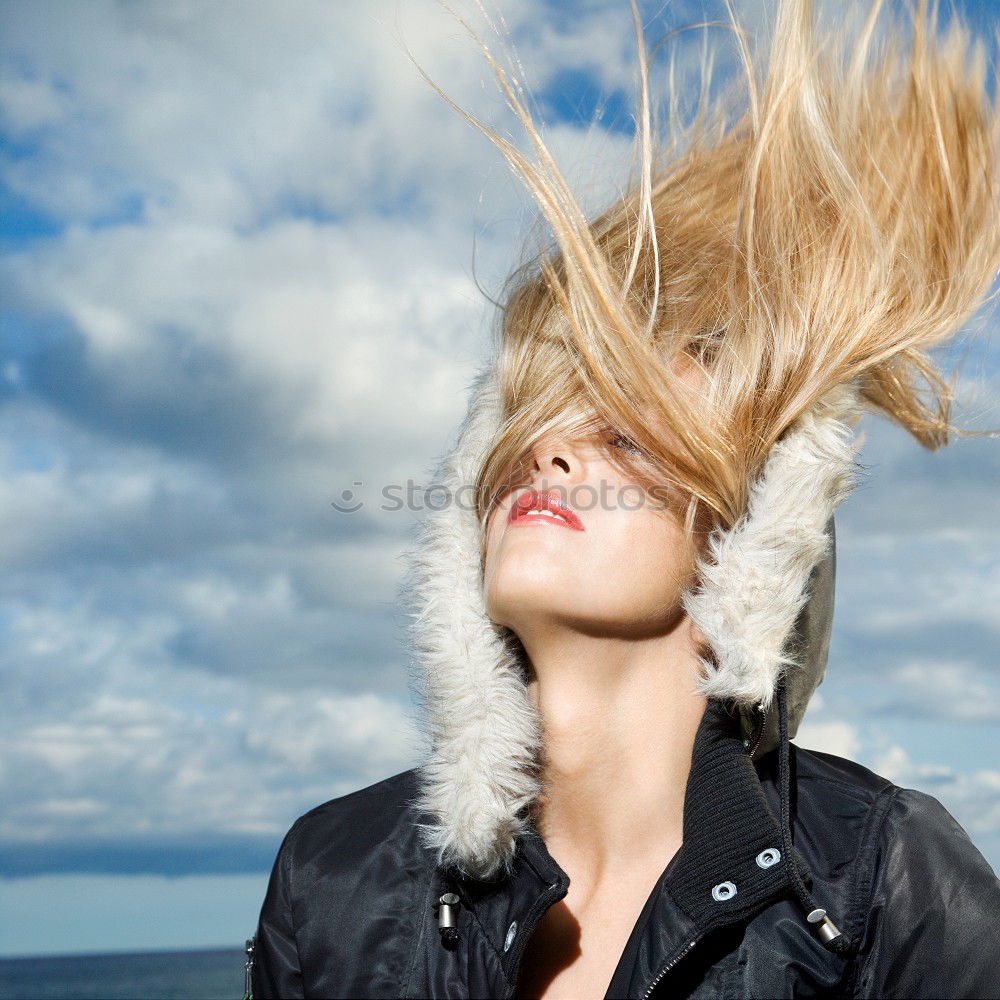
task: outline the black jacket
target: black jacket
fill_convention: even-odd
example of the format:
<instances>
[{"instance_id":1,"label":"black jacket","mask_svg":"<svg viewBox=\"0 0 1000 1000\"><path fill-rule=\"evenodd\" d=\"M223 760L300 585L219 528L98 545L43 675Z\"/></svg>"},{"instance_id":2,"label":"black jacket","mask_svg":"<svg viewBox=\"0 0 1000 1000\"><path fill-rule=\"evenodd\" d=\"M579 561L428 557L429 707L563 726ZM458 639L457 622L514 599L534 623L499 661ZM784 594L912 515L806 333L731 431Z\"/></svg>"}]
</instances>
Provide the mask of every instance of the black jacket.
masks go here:
<instances>
[{"instance_id":1,"label":"black jacket","mask_svg":"<svg viewBox=\"0 0 1000 1000\"><path fill-rule=\"evenodd\" d=\"M711 699L697 733L685 798L683 844L652 889L606 992L607 997L651 998L902 997L995 997L1000 995L1000 881L962 828L934 796L897 785L854 762L787 742L755 759L730 708ZM513 874L483 882L440 867L418 836L417 772L413 769L319 806L299 818L287 832L276 859L254 939L253 994L255 1000L274 997L514 997L520 954L542 914L567 892L568 880L533 827L518 840ZM439 931L437 899L448 890L457 893L457 940L449 944ZM815 902L834 918L837 948L822 940L803 912L805 898ZM810 891L796 888L796 874Z\"/></svg>"},{"instance_id":2,"label":"black jacket","mask_svg":"<svg viewBox=\"0 0 1000 1000\"><path fill-rule=\"evenodd\" d=\"M684 594L684 609L712 647L698 684L707 706L695 736L684 800L682 844L650 891L611 980L593 991L610 998L959 997L1000 997L1000 881L964 831L933 796L901 787L847 759L797 747L791 741L827 666L834 605L835 549L834 505L844 496L852 463L846 423L855 395L839 390L774 446L744 514L698 562L697 587ZM542 786L545 728L527 689L532 667L515 641L491 621L483 600L478 517L468 504L444 503L426 514L404 589L413 621L414 689L428 746L418 767L307 812L289 830L278 854L256 932L255 997L515 997L522 951L543 913L567 893L569 882L529 819ZM457 442L431 480L460 498L504 424L497 369L487 366L477 380Z\"/></svg>"}]
</instances>

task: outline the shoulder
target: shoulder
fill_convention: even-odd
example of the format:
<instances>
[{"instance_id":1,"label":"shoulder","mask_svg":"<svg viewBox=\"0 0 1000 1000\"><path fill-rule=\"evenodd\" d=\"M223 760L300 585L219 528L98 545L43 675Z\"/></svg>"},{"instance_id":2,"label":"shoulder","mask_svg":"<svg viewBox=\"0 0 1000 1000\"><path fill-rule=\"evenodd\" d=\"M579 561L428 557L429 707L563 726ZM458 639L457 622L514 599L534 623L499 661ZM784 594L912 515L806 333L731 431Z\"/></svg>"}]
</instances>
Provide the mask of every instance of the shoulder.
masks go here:
<instances>
[{"instance_id":1,"label":"shoulder","mask_svg":"<svg viewBox=\"0 0 1000 1000\"><path fill-rule=\"evenodd\" d=\"M937 797L921 790L893 785L887 797L877 843L879 867L887 870L886 878L910 881L924 876L940 891L948 893L959 891L964 884L976 884L989 891L994 906L1000 906L1000 881L965 829ZM1000 916L999 909L993 915Z\"/></svg>"},{"instance_id":2,"label":"shoulder","mask_svg":"<svg viewBox=\"0 0 1000 1000\"><path fill-rule=\"evenodd\" d=\"M883 893L916 906L938 906L943 897L960 892L983 893L994 907L1000 906L1000 880L966 830L939 799L932 794L915 788L899 785L855 762L829 755L808 751L807 771L812 772L812 780L822 783L827 809L834 796L851 796L860 804L867 804L864 829L864 846L871 858L873 896Z\"/></svg>"},{"instance_id":3,"label":"shoulder","mask_svg":"<svg viewBox=\"0 0 1000 1000\"><path fill-rule=\"evenodd\" d=\"M410 803L416 792L415 771L406 771L319 804L298 817L285 835L276 856L258 927L258 956L254 984L263 983L261 996L400 996L414 942L419 938L428 909L420 903L431 893L433 865L418 841L418 814Z\"/></svg>"},{"instance_id":4,"label":"shoulder","mask_svg":"<svg viewBox=\"0 0 1000 1000\"><path fill-rule=\"evenodd\" d=\"M866 901L887 879L905 883L916 870L930 871L934 865L949 865L955 872L970 871L980 880L992 871L961 825L935 796L916 789L902 786L858 762L833 754L791 745L789 758L793 827L804 838L803 849L815 871L826 879L837 880L851 870L850 907ZM776 816L781 805L776 748L756 762L763 790ZM912 870L910 875L895 870L907 866Z\"/></svg>"},{"instance_id":5,"label":"shoulder","mask_svg":"<svg viewBox=\"0 0 1000 1000\"><path fill-rule=\"evenodd\" d=\"M889 795L896 786L891 780L856 761L830 753L797 746L793 742L796 776L797 782L814 783L822 787L832 794L840 794L850 796L860 801L872 803L882 796Z\"/></svg>"},{"instance_id":6,"label":"shoulder","mask_svg":"<svg viewBox=\"0 0 1000 1000\"><path fill-rule=\"evenodd\" d=\"M792 745L794 749L792 771L799 816L805 824L811 819L829 822L833 817L857 830L857 847L867 849L872 855L872 866L876 871L893 862L898 864L904 856L915 864L920 857L941 862L951 861L956 867L972 865L982 872L992 870L972 843L967 832L937 797L927 792L901 785L853 760L828 753ZM774 759L763 761L762 782L777 785L776 753Z\"/></svg>"},{"instance_id":7,"label":"shoulder","mask_svg":"<svg viewBox=\"0 0 1000 1000\"><path fill-rule=\"evenodd\" d=\"M1000 879L967 832L935 795L900 785L857 762L833 754L797 747L790 756L796 839L821 879L826 901L856 944L855 988L857 996L925 998L995 996L995 983L1000 981L1000 952L979 947L980 936L1000 918ZM777 809L777 756L770 751L759 763L763 790Z\"/></svg>"},{"instance_id":8,"label":"shoulder","mask_svg":"<svg viewBox=\"0 0 1000 1000\"><path fill-rule=\"evenodd\" d=\"M853 760L833 754L798 746L794 742L789 744L790 785L794 797L796 818L807 826L813 818L819 822L829 822L831 815L856 826L859 839L871 833L871 825L877 821L877 813L882 810L897 788L889 779ZM778 749L774 748L757 760L755 766L765 793L773 807L777 808L780 792Z\"/></svg>"},{"instance_id":9,"label":"shoulder","mask_svg":"<svg viewBox=\"0 0 1000 1000\"><path fill-rule=\"evenodd\" d=\"M311 833L324 832L333 826L347 822L359 821L381 827L396 820L408 809L411 797L416 791L416 770L406 770L354 791L331 799L312 808L297 818L292 827L301 838Z\"/></svg>"},{"instance_id":10,"label":"shoulder","mask_svg":"<svg viewBox=\"0 0 1000 1000\"><path fill-rule=\"evenodd\" d=\"M819 799L819 805L825 812L832 804L841 805L849 801L866 814L866 837L883 861L890 851L900 852L927 853L935 849L953 855L955 861L972 854L977 861L983 857L972 844L967 832L937 797L927 792L900 785L855 761L829 753L795 747L795 781L800 797Z\"/></svg>"},{"instance_id":11,"label":"shoulder","mask_svg":"<svg viewBox=\"0 0 1000 1000\"><path fill-rule=\"evenodd\" d=\"M374 856L390 852L397 855L420 852L414 812L410 803L417 793L416 770L412 769L391 776L362 788L319 804L298 817L285 835L280 851L290 872L306 870L311 878L320 872L332 873L349 870L370 862Z\"/></svg>"},{"instance_id":12,"label":"shoulder","mask_svg":"<svg viewBox=\"0 0 1000 1000\"><path fill-rule=\"evenodd\" d=\"M872 852L872 880L859 933L858 980L860 996L932 997L994 997L1000 977L1000 952L981 947L982 934L988 934L1000 918L1000 879L961 824L935 796L917 789L893 785L880 803L879 822Z\"/></svg>"}]
</instances>

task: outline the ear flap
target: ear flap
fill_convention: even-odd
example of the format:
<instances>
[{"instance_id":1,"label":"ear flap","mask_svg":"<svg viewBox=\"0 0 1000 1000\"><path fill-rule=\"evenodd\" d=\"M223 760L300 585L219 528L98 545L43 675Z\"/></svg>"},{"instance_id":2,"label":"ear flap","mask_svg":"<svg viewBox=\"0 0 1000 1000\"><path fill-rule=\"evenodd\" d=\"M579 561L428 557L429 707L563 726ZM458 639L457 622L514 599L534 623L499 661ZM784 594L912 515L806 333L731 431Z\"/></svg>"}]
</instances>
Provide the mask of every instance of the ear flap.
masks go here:
<instances>
[{"instance_id":1,"label":"ear flap","mask_svg":"<svg viewBox=\"0 0 1000 1000\"><path fill-rule=\"evenodd\" d=\"M825 529L830 541L825 554L812 570L806 589L808 596L796 621L789 643L789 653L801 667L789 673L786 694L788 737L793 740L815 690L822 683L826 671L833 619L836 569L836 549L834 516L832 514ZM772 710L768 714L756 756L764 754L778 745L778 713Z\"/></svg>"},{"instance_id":2,"label":"ear flap","mask_svg":"<svg viewBox=\"0 0 1000 1000\"><path fill-rule=\"evenodd\" d=\"M717 530L710 535L706 555L698 561L697 590L685 593L683 603L714 655L701 660L704 675L698 688L708 696L733 701L747 710L757 705L770 709L780 675L787 674L790 733L795 731L809 699L824 674L832 622L835 566L833 512L854 488L854 454L860 444L851 431L863 412L855 385L845 383L832 391L810 411L803 415L771 449L758 480L752 485L746 512L728 531Z\"/></svg>"}]
</instances>

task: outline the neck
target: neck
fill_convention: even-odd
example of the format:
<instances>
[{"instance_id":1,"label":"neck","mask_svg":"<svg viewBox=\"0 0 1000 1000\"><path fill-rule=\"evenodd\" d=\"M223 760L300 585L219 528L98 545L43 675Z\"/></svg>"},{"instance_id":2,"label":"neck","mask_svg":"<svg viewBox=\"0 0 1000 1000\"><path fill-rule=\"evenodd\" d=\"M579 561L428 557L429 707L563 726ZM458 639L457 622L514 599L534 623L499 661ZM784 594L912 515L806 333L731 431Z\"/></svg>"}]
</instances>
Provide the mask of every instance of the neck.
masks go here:
<instances>
[{"instance_id":1,"label":"neck","mask_svg":"<svg viewBox=\"0 0 1000 1000\"><path fill-rule=\"evenodd\" d=\"M685 790L695 736L707 703L704 696L693 692L698 670L696 647L687 618L667 634L640 640L589 636L565 630L521 636L534 672L527 689L541 717L544 733L543 794L535 805L536 824L554 858L585 882L597 884L644 863L658 872L681 846Z\"/></svg>"}]
</instances>

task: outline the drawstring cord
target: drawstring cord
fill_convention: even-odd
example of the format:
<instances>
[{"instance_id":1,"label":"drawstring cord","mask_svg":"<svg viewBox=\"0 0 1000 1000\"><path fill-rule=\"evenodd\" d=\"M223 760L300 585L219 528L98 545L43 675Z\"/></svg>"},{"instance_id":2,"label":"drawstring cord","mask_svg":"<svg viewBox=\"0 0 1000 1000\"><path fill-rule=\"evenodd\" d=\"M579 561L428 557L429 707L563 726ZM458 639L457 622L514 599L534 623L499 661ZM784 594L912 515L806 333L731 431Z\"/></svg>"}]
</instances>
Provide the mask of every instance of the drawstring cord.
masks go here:
<instances>
[{"instance_id":1,"label":"drawstring cord","mask_svg":"<svg viewBox=\"0 0 1000 1000\"><path fill-rule=\"evenodd\" d=\"M777 687L779 710L779 773L781 820L781 833L784 855L788 860L788 868L795 892L807 914L806 920L812 925L818 925L817 932L824 945L832 951L840 955L846 955L853 951L853 942L830 919L823 908L818 907L814 898L805 885L792 859L791 831L789 817L789 776L787 719L785 678L783 674L779 679Z\"/></svg>"}]
</instances>

